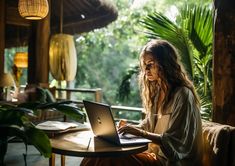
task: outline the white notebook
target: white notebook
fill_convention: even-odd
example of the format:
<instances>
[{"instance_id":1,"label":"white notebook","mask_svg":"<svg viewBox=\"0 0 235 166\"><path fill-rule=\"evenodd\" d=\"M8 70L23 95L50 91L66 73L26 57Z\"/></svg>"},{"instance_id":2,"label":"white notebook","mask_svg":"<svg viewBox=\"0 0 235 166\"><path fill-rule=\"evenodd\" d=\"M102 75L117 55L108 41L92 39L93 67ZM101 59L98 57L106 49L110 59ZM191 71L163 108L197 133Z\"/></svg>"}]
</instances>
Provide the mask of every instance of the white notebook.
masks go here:
<instances>
[{"instance_id":1,"label":"white notebook","mask_svg":"<svg viewBox=\"0 0 235 166\"><path fill-rule=\"evenodd\" d=\"M36 128L47 131L62 131L64 130L76 128L77 129L88 129L90 128L86 125L81 123L66 122L56 121L47 121L40 123L37 125L36 124Z\"/></svg>"}]
</instances>

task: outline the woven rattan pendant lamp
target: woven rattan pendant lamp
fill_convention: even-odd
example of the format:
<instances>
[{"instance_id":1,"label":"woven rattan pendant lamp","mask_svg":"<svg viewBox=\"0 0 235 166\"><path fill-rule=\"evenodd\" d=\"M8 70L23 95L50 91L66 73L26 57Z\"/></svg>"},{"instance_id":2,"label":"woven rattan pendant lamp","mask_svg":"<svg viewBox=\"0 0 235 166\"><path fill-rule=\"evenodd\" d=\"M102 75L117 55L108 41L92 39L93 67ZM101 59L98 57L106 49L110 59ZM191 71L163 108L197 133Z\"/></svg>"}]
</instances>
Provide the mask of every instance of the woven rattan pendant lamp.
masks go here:
<instances>
[{"instance_id":1,"label":"woven rattan pendant lamp","mask_svg":"<svg viewBox=\"0 0 235 166\"><path fill-rule=\"evenodd\" d=\"M61 1L61 7L60 12L61 10L60 21L60 33L52 36L50 42L49 57L50 71L53 77L58 81L71 81L75 78L77 70L77 56L73 37L72 35L64 34L62 33L63 29L63 0L59 0Z\"/></svg>"},{"instance_id":2,"label":"woven rattan pendant lamp","mask_svg":"<svg viewBox=\"0 0 235 166\"><path fill-rule=\"evenodd\" d=\"M49 10L48 1L46 0L19 0L18 7L19 12L22 17L26 19L33 20L38 20L42 19L47 16Z\"/></svg>"}]
</instances>

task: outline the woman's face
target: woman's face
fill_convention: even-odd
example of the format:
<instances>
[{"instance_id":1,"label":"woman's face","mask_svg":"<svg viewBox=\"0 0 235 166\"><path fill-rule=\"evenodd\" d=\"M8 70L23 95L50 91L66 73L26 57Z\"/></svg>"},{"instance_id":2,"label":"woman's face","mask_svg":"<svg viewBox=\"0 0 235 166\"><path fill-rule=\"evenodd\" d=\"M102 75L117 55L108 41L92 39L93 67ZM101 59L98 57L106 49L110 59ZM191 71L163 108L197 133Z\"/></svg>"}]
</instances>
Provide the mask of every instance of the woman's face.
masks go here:
<instances>
[{"instance_id":1,"label":"woman's face","mask_svg":"<svg viewBox=\"0 0 235 166\"><path fill-rule=\"evenodd\" d=\"M143 57L143 62L142 66L144 73L146 77L149 81L158 81L160 79L159 76L159 72L157 62L156 62L151 54L145 54Z\"/></svg>"}]
</instances>

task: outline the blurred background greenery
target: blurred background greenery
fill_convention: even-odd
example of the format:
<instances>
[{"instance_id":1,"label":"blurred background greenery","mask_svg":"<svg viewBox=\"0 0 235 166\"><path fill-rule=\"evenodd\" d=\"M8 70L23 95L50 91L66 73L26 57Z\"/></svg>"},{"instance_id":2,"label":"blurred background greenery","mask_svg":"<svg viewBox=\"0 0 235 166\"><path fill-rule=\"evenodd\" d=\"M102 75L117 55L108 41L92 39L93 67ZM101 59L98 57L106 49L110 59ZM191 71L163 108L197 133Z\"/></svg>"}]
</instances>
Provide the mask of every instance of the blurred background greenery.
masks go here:
<instances>
[{"instance_id":1,"label":"blurred background greenery","mask_svg":"<svg viewBox=\"0 0 235 166\"><path fill-rule=\"evenodd\" d=\"M137 78L138 72L138 57L141 47L151 38L162 38L168 40L177 47L181 55L181 58L192 80L193 80L202 101L202 107L201 112L204 119L210 120L211 114L211 96L212 40L212 0L180 0L176 1L172 0L113 0L118 9L118 19L104 28L95 30L91 32L77 35L74 36L78 59L78 69L76 77L74 81L74 87L85 88L101 88L103 92L103 102L113 105L120 105L138 107L142 107L142 105L139 94ZM12 48L5 51L6 71L12 71L13 57L18 48ZM22 85L26 84L27 78L27 69L24 69L20 84ZM50 76L50 82L54 82L52 76ZM134 114L129 116L137 116ZM21 49L28 49L26 47Z\"/></svg>"}]
</instances>

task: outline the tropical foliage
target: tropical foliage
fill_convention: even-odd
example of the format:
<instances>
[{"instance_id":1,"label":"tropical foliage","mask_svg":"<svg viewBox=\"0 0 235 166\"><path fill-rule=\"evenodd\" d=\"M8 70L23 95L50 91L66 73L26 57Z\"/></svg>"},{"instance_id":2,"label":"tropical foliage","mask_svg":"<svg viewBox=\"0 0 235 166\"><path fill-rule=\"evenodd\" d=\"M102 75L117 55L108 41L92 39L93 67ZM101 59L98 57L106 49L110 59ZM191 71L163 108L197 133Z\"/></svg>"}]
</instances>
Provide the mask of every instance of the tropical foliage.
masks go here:
<instances>
[{"instance_id":1,"label":"tropical foliage","mask_svg":"<svg viewBox=\"0 0 235 166\"><path fill-rule=\"evenodd\" d=\"M185 68L188 73L193 81L202 100L202 114L203 118L208 119L211 117L211 75L212 53L212 13L211 9L207 6L185 5L185 7L181 9L180 14L174 22L162 14L157 12L150 14L141 21L142 25L146 30L146 34L148 38L159 38L167 40L173 44L178 50ZM127 93L129 81L126 77L131 78L129 73L127 73L123 80L122 84L119 91L120 92L125 91L121 88L125 87ZM138 71L135 66L134 71Z\"/></svg>"},{"instance_id":2,"label":"tropical foliage","mask_svg":"<svg viewBox=\"0 0 235 166\"><path fill-rule=\"evenodd\" d=\"M41 130L37 129L33 123L29 119L30 116L35 116L35 112L38 110L54 109L62 112L66 115L72 118L77 119L81 119L84 117L84 113L80 111L78 107L71 105L71 101L60 101L62 102L40 103L36 102L32 103L23 103L18 105L6 104L0 104L0 129L1 133L0 140L0 165L4 165L4 158L7 151L8 142L12 139L16 137L20 138L25 144L26 150L27 155L27 144L31 144L36 147L41 154L45 157L50 157L51 153L51 145L48 136ZM26 158L25 161L26 163Z\"/></svg>"},{"instance_id":3,"label":"tropical foliage","mask_svg":"<svg viewBox=\"0 0 235 166\"><path fill-rule=\"evenodd\" d=\"M78 58L78 69L76 77L74 81L74 88L101 88L103 92L103 102L113 105L122 105L138 107L142 106L140 97L139 96L137 77L133 77L133 74L138 72L138 68L134 66L138 65L138 56L141 49L148 39L143 31L143 26L140 25L140 21L147 17L147 15L156 11L163 13L162 16L169 20L169 26L173 22L175 28L180 30L185 29L183 25L182 16L178 15L177 20L172 19L176 13L184 14L180 11L178 13L177 9L185 6L185 3L190 4L203 4L210 3L211 0L182 0L178 1L168 0L113 0L118 9L118 19L104 28L94 30L88 33L81 34L73 36L76 42L76 46ZM193 56L198 55L200 60L202 60L200 55L194 47L191 41L187 41L187 36L179 40L185 44L187 42L190 47L185 47L184 52L191 54L191 56L184 59L185 63L189 64L187 67L192 70L190 75L199 75L200 72L190 65L195 65L195 60ZM6 49L5 54L6 64L5 71L11 71L12 60L16 50ZM21 78L21 84L26 82L27 71L25 70L23 75ZM74 99L85 99L86 96L78 94ZM197 79L198 84L203 83L204 77L200 77L200 79ZM209 81L206 93L210 94ZM208 70L208 77L210 81L210 69ZM150 29L147 33L152 33ZM184 24L187 25L186 21L185 19ZM207 63L211 63L210 59ZM121 79L124 75L125 79ZM185 31L181 33L188 33ZM52 79L50 76L50 83ZM206 59L202 61L206 62Z\"/></svg>"},{"instance_id":4,"label":"tropical foliage","mask_svg":"<svg viewBox=\"0 0 235 166\"><path fill-rule=\"evenodd\" d=\"M129 94L132 99L130 100L122 101L117 98L117 90L122 81L121 78L125 74L126 68L134 66L137 62L137 57L139 52L139 48L144 44L146 40L143 34L138 33L139 19L143 15L147 15L146 11L142 9L134 10L130 10L131 6L131 3L129 3L125 0L116 3L120 9L119 12L119 16L117 20L111 24L106 28L98 29L93 32L85 34L75 36L76 40L76 45L78 56L78 72L76 78L76 87L93 88L97 87L102 88L103 94L103 102L116 105L141 106L141 102L139 96L138 88L133 89ZM130 83L134 85L133 81Z\"/></svg>"}]
</instances>

